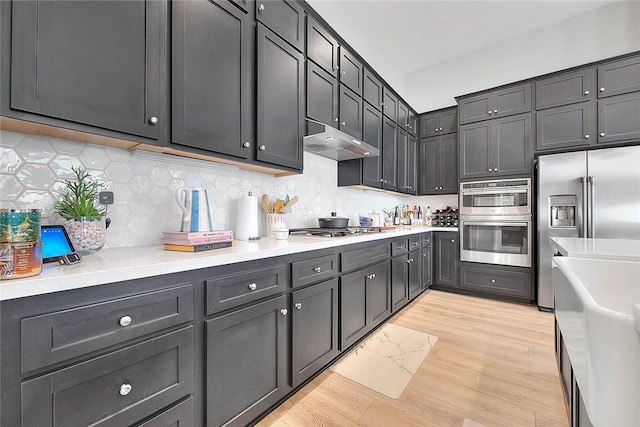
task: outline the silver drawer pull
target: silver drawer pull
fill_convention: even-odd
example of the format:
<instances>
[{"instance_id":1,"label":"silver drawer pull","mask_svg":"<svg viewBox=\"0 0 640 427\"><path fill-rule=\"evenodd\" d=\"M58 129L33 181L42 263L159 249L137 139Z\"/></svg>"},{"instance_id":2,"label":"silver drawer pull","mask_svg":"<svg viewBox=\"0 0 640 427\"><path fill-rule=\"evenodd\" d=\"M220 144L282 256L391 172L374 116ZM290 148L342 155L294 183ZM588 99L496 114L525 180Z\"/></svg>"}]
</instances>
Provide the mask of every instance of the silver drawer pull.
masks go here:
<instances>
[{"instance_id":1,"label":"silver drawer pull","mask_svg":"<svg viewBox=\"0 0 640 427\"><path fill-rule=\"evenodd\" d=\"M123 327L125 327L131 324L132 320L133 319L129 316L127 315L120 317L119 324Z\"/></svg>"},{"instance_id":2,"label":"silver drawer pull","mask_svg":"<svg viewBox=\"0 0 640 427\"><path fill-rule=\"evenodd\" d=\"M288 314L288 310L285 308L284 308L280 310L281 314L285 316Z\"/></svg>"},{"instance_id":3,"label":"silver drawer pull","mask_svg":"<svg viewBox=\"0 0 640 427\"><path fill-rule=\"evenodd\" d=\"M375 273L371 275L373 280L374 279L376 278L376 274Z\"/></svg>"},{"instance_id":4,"label":"silver drawer pull","mask_svg":"<svg viewBox=\"0 0 640 427\"><path fill-rule=\"evenodd\" d=\"M413 246L417 246L421 243L417 242L412 243L415 245Z\"/></svg>"},{"instance_id":5,"label":"silver drawer pull","mask_svg":"<svg viewBox=\"0 0 640 427\"><path fill-rule=\"evenodd\" d=\"M120 385L119 393L121 396L125 396L129 394L132 390L132 386L129 384L125 384L127 383Z\"/></svg>"},{"instance_id":6,"label":"silver drawer pull","mask_svg":"<svg viewBox=\"0 0 640 427\"><path fill-rule=\"evenodd\" d=\"M314 270L316 273L320 273L322 271L321 267L315 267Z\"/></svg>"},{"instance_id":7,"label":"silver drawer pull","mask_svg":"<svg viewBox=\"0 0 640 427\"><path fill-rule=\"evenodd\" d=\"M495 279L493 279L492 278L491 283L495 283Z\"/></svg>"},{"instance_id":8,"label":"silver drawer pull","mask_svg":"<svg viewBox=\"0 0 640 427\"><path fill-rule=\"evenodd\" d=\"M251 291L255 291L257 288L257 284L255 283L250 283L248 286Z\"/></svg>"},{"instance_id":9,"label":"silver drawer pull","mask_svg":"<svg viewBox=\"0 0 640 427\"><path fill-rule=\"evenodd\" d=\"M298 303L294 303L296 304L294 305L296 309L300 310L302 307L302 305L299 301Z\"/></svg>"}]
</instances>

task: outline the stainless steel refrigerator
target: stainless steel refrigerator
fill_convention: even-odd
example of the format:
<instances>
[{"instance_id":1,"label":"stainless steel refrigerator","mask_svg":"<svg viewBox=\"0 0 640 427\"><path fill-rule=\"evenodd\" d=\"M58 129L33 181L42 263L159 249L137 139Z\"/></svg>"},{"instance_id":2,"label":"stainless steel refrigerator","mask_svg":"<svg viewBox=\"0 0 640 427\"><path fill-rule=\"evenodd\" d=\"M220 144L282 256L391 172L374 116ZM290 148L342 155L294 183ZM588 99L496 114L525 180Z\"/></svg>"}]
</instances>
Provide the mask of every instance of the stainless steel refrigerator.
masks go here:
<instances>
[{"instance_id":1,"label":"stainless steel refrigerator","mask_svg":"<svg viewBox=\"0 0 640 427\"><path fill-rule=\"evenodd\" d=\"M551 273L551 263L554 252L549 242L549 237L583 237L617 239L640 239L640 146L633 146L539 156L537 167L537 300L539 309L550 309L554 307Z\"/></svg>"}]
</instances>

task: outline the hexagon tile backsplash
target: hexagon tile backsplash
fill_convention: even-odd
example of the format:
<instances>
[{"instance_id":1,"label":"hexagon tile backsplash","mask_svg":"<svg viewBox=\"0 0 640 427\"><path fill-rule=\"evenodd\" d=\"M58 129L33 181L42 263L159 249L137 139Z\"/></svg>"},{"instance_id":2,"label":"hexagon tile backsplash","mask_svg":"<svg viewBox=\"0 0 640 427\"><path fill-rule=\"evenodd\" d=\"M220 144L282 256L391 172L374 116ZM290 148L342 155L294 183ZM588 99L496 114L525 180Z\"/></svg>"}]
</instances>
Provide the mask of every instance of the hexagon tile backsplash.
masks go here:
<instances>
[{"instance_id":1,"label":"hexagon tile backsplash","mask_svg":"<svg viewBox=\"0 0 640 427\"><path fill-rule=\"evenodd\" d=\"M337 162L305 152L303 174L278 178L268 174L242 170L226 165L165 155L139 155L120 149L72 141L0 130L0 207L18 209L38 208L43 210L43 223L56 223L59 219L51 207L61 189L60 180L72 177L71 166L82 166L114 193L114 204L107 207L112 226L108 229L106 247L140 246L160 243L161 231L179 230L181 214L174 194L179 187L203 187L207 189L215 229L235 229L237 201L241 194L250 191L255 195L268 194L272 200L297 195L300 199L286 219L287 227L304 227L317 226L317 218L330 215L332 211L350 218L350 224L357 224L359 213L366 213L403 204L429 206L434 209L457 205L457 196L403 197L376 191L337 186ZM265 215L261 212L262 231L264 235Z\"/></svg>"}]
</instances>

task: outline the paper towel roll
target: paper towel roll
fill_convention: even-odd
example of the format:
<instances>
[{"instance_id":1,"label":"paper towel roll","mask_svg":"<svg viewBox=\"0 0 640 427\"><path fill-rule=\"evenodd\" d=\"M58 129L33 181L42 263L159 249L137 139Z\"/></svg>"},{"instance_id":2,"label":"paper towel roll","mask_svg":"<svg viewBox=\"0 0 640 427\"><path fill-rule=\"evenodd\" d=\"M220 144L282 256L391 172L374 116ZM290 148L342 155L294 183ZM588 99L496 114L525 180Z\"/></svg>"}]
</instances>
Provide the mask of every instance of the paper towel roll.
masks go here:
<instances>
[{"instance_id":1,"label":"paper towel roll","mask_svg":"<svg viewBox=\"0 0 640 427\"><path fill-rule=\"evenodd\" d=\"M259 239L259 215L258 196L242 195L238 201L236 232L235 237L238 240L255 240Z\"/></svg>"}]
</instances>

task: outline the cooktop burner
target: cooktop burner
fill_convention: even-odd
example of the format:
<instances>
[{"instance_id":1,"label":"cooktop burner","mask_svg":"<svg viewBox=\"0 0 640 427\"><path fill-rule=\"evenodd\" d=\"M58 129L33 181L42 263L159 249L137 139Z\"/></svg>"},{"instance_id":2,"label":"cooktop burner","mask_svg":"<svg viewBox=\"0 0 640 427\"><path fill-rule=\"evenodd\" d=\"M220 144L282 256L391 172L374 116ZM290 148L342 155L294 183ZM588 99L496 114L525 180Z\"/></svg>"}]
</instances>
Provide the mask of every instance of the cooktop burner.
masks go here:
<instances>
[{"instance_id":1,"label":"cooktop burner","mask_svg":"<svg viewBox=\"0 0 640 427\"><path fill-rule=\"evenodd\" d=\"M290 235L296 234L301 235L308 235L324 237L339 237L364 234L367 233L378 233L383 231L383 227L350 227L342 228L313 227L309 228L302 228L290 229Z\"/></svg>"}]
</instances>

